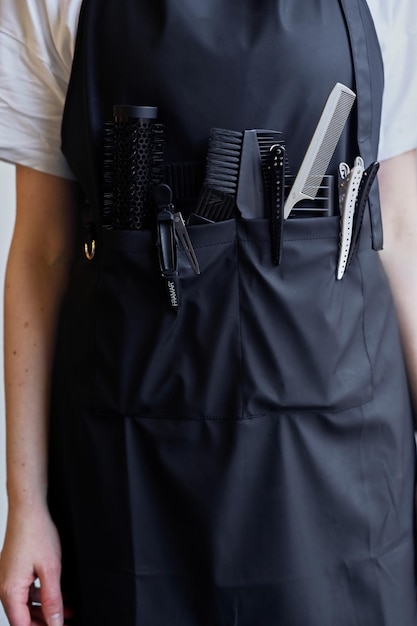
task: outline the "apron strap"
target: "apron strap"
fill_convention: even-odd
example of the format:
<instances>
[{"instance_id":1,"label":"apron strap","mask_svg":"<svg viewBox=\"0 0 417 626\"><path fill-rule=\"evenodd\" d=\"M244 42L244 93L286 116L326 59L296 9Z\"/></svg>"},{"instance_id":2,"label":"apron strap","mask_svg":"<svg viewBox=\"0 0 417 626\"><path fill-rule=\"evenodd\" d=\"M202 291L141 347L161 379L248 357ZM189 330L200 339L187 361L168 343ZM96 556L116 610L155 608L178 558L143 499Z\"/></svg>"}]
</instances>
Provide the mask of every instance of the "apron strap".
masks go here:
<instances>
[{"instance_id":1,"label":"apron strap","mask_svg":"<svg viewBox=\"0 0 417 626\"><path fill-rule=\"evenodd\" d=\"M359 150L362 157L368 165L377 159L381 114L381 104L384 80L382 60L378 41L369 9L364 0L340 0L345 16L350 39L355 73L358 111L358 120L357 137ZM372 246L374 250L381 250L383 246L383 240L382 221L380 208L378 186L374 183L370 193L368 202L372 234Z\"/></svg>"}]
</instances>

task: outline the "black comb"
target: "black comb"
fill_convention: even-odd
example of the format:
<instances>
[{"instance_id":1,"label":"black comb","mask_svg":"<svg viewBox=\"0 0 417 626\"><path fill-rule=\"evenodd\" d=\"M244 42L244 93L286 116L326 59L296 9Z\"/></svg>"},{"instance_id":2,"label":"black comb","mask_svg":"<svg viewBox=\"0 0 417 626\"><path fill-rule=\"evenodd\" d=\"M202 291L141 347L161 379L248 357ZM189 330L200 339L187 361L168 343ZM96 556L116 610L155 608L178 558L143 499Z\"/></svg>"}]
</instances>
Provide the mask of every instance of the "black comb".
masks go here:
<instances>
[{"instance_id":1,"label":"black comb","mask_svg":"<svg viewBox=\"0 0 417 626\"><path fill-rule=\"evenodd\" d=\"M271 162L270 151L274 145L284 146L282 135L279 131L259 129L251 129L244 132L237 196L237 205L240 215L246 219L262 218L269 214L270 207L271 185L270 166Z\"/></svg>"}]
</instances>

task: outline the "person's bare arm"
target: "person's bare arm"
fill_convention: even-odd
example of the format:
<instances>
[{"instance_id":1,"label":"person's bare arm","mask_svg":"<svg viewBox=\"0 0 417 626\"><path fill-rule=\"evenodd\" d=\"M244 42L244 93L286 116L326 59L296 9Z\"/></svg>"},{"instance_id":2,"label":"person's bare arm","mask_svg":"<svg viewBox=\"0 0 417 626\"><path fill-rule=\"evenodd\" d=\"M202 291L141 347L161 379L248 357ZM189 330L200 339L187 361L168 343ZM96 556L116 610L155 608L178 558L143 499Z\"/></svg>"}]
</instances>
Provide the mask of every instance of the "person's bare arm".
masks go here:
<instances>
[{"instance_id":1,"label":"person's bare arm","mask_svg":"<svg viewBox=\"0 0 417 626\"><path fill-rule=\"evenodd\" d=\"M411 151L380 163L379 181L384 232L384 249L381 253L381 258L392 289L397 311L413 401L415 410L417 411L417 162L415 151Z\"/></svg>"},{"instance_id":2,"label":"person's bare arm","mask_svg":"<svg viewBox=\"0 0 417 626\"><path fill-rule=\"evenodd\" d=\"M43 616L49 626L63 625L63 611L59 585L60 571L60 548L58 536L47 509L47 457L48 401L56 329L61 301L66 285L73 254L76 223L76 184L69 181L18 166L16 173L17 193L17 207L15 228L8 260L5 285L5 360L7 451L7 483L9 511L5 542L0 562L0 593L7 614L12 626L28 626L32 623L27 604L29 589L36 577L40 578Z\"/></svg>"}]
</instances>

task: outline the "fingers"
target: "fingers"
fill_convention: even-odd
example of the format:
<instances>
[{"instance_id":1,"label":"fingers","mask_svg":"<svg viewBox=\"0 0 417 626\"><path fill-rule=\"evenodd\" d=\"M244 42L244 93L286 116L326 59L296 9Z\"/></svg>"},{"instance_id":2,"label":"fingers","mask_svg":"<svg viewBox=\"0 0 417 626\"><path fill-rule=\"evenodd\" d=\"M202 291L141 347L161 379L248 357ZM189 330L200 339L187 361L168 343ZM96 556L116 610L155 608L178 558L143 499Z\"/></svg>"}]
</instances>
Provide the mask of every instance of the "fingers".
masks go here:
<instances>
[{"instance_id":1,"label":"fingers","mask_svg":"<svg viewBox=\"0 0 417 626\"><path fill-rule=\"evenodd\" d=\"M49 626L63 626L64 622L64 613L61 594L59 584L59 574L48 576L48 580L44 579L40 589L36 588L32 585L29 592L27 587L18 588L12 584L3 586L1 590L1 598L5 612L11 626L33 626L37 624L41 624Z\"/></svg>"},{"instance_id":2,"label":"fingers","mask_svg":"<svg viewBox=\"0 0 417 626\"><path fill-rule=\"evenodd\" d=\"M39 580L37 579L34 584L32 584L29 590L29 600L28 604L32 622L31 621L31 626L45 626L45 623L41 606L41 596L39 584Z\"/></svg>"},{"instance_id":3,"label":"fingers","mask_svg":"<svg viewBox=\"0 0 417 626\"><path fill-rule=\"evenodd\" d=\"M60 567L57 566L46 571L39 572L40 586L40 597L43 617L47 626L63 626L64 622L64 612L62 596L60 586Z\"/></svg>"},{"instance_id":4,"label":"fingers","mask_svg":"<svg viewBox=\"0 0 417 626\"><path fill-rule=\"evenodd\" d=\"M30 626L45 626L47 623L44 618L44 614L42 608L41 589L38 578L33 585L31 585L29 592L29 608L32 621ZM74 612L72 608L65 603L65 597L64 599L63 620L65 626L70 626L71 624L75 624Z\"/></svg>"},{"instance_id":5,"label":"fingers","mask_svg":"<svg viewBox=\"0 0 417 626\"><path fill-rule=\"evenodd\" d=\"M30 510L29 516L25 510L15 508L12 516L10 510L3 549L0 562L0 594L10 626L33 626L40 624L51 626L63 626L63 610L60 586L61 563L60 546L58 534L49 514L43 507ZM33 583L39 577L42 590L36 590Z\"/></svg>"},{"instance_id":6,"label":"fingers","mask_svg":"<svg viewBox=\"0 0 417 626\"><path fill-rule=\"evenodd\" d=\"M19 586L8 582L1 585L0 595L4 610L11 626L31 626L31 618L28 603L28 588Z\"/></svg>"}]
</instances>

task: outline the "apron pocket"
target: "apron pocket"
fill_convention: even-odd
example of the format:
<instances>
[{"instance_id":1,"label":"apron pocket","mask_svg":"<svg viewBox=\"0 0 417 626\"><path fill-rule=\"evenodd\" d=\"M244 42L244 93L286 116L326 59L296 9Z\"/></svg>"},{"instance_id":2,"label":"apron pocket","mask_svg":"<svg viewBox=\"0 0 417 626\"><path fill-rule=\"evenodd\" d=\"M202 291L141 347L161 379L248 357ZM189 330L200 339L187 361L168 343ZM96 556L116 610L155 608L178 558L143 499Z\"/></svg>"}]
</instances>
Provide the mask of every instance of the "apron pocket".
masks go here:
<instances>
[{"instance_id":1,"label":"apron pocket","mask_svg":"<svg viewBox=\"0 0 417 626\"><path fill-rule=\"evenodd\" d=\"M196 276L181 249L179 256L181 306L178 313L170 309L168 297L159 269L154 239L148 231L104 231L98 296L96 406L100 411L160 418L243 418L295 409L341 410L368 402L372 396L372 374L363 334L363 304L361 272L355 260L341 282L335 279L338 243L338 218L287 220L285 227L283 262L278 267L271 264L268 220L232 220L211 225L189 227L189 232L200 264L201 274Z\"/></svg>"},{"instance_id":2,"label":"apron pocket","mask_svg":"<svg viewBox=\"0 0 417 626\"><path fill-rule=\"evenodd\" d=\"M160 274L155 240L149 232L133 231L107 231L103 233L102 267L99 289L97 346L96 407L103 412L117 412L124 415L135 414L151 417L194 418L235 416L241 414L240 395L240 344L238 283L235 221L230 221L212 225L207 233L206 227L196 227L195 246L201 270L200 276L195 274L181 250L179 254L181 306L178 312L171 309L164 281Z\"/></svg>"},{"instance_id":3,"label":"apron pocket","mask_svg":"<svg viewBox=\"0 0 417 626\"><path fill-rule=\"evenodd\" d=\"M372 370L364 339L364 309L362 277L358 263L354 260L342 280L336 281L336 269L339 235L339 218L329 218L288 220L285 224L282 264L274 267L270 261L268 225L264 222L240 222L239 268L242 347L244 404L247 415L255 415L291 409L302 410L341 410L368 402L372 397Z\"/></svg>"}]
</instances>

